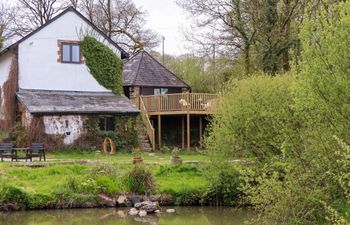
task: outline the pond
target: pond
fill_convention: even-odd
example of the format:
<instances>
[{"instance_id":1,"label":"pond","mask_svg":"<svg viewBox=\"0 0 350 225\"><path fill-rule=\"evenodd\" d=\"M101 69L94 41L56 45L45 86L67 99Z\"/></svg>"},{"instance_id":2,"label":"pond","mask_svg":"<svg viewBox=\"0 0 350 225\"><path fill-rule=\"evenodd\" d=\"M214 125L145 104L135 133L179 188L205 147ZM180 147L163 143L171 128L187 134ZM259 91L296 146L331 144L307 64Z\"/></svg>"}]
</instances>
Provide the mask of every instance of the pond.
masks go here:
<instances>
[{"instance_id":1,"label":"pond","mask_svg":"<svg viewBox=\"0 0 350 225\"><path fill-rule=\"evenodd\" d=\"M98 225L111 225L115 224L120 225L139 225L143 224L156 225L225 225L236 225L243 224L245 220L251 218L254 212L245 210L232 208L194 207L177 207L175 214L162 213L159 215L154 215L143 217L132 217L127 215L127 209L118 209L114 208L102 209L85 209L63 210L53 210L31 211L12 212L0 213L0 224L3 225Z\"/></svg>"}]
</instances>

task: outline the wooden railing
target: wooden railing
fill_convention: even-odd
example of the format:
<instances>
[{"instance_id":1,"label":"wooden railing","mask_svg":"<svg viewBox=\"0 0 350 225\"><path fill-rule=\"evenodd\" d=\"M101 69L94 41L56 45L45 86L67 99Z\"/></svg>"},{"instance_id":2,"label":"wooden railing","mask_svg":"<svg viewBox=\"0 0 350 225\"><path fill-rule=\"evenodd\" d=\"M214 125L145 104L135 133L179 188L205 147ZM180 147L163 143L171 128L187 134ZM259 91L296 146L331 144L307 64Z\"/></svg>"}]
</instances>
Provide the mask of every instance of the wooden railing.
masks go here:
<instances>
[{"instance_id":1,"label":"wooden railing","mask_svg":"<svg viewBox=\"0 0 350 225\"><path fill-rule=\"evenodd\" d=\"M155 132L153 127L151 123L148 115L147 112L145 105L141 97L140 97L138 101L133 101L134 104L137 103L140 109L142 118L143 121L146 126L148 138L149 138L153 151L155 150Z\"/></svg>"},{"instance_id":2,"label":"wooden railing","mask_svg":"<svg viewBox=\"0 0 350 225\"><path fill-rule=\"evenodd\" d=\"M143 101L145 108L147 112L173 112L177 111L204 112L212 113L215 108L215 100L218 96L215 94L193 93L178 93L174 94L156 95L141 96L141 100Z\"/></svg>"}]
</instances>

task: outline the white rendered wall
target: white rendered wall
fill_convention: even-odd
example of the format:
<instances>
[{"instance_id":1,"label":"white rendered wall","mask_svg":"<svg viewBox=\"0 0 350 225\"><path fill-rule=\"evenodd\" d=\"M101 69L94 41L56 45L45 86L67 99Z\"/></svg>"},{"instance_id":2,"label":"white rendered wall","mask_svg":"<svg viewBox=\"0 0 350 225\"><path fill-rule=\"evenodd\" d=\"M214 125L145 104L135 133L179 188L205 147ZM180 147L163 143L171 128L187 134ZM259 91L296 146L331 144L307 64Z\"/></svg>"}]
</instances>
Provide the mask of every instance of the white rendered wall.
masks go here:
<instances>
[{"instance_id":1,"label":"white rendered wall","mask_svg":"<svg viewBox=\"0 0 350 225\"><path fill-rule=\"evenodd\" d=\"M19 87L23 89L59 90L78 91L89 91L94 92L109 91L100 85L89 72L86 64L70 64L57 62L58 54L57 40L66 40L77 41L82 39L82 33L94 31L93 36L104 43L109 47L120 57L121 55L120 51L108 42L74 12L69 11L56 20L24 41L19 46Z\"/></svg>"}]
</instances>

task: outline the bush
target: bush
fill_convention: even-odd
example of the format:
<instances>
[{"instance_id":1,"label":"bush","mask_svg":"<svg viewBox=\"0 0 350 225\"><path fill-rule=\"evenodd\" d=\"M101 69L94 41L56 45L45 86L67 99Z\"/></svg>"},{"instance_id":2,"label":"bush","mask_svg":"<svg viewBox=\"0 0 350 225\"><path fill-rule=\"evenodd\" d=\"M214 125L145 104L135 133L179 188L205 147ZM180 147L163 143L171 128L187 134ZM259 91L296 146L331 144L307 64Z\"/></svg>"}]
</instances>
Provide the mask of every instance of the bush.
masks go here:
<instances>
[{"instance_id":1,"label":"bush","mask_svg":"<svg viewBox=\"0 0 350 225\"><path fill-rule=\"evenodd\" d=\"M112 90L115 94L119 95L123 95L123 81L122 77L123 63L113 51L102 43L96 40L95 38L87 36L83 40L80 44L82 53L86 60L86 64L94 78L103 86L108 89Z\"/></svg>"},{"instance_id":2,"label":"bush","mask_svg":"<svg viewBox=\"0 0 350 225\"><path fill-rule=\"evenodd\" d=\"M237 206L240 202L243 194L240 188L241 188L240 173L236 170L232 169L228 169L224 171L220 171L214 178L210 180L210 185L206 191L203 195L202 200L203 203L212 205L213 204L218 206L219 205L232 206L236 205Z\"/></svg>"},{"instance_id":3,"label":"bush","mask_svg":"<svg viewBox=\"0 0 350 225\"><path fill-rule=\"evenodd\" d=\"M29 194L28 197L28 203L27 205L28 209L44 209L53 208L56 204L56 197L52 194Z\"/></svg>"},{"instance_id":4,"label":"bush","mask_svg":"<svg viewBox=\"0 0 350 225\"><path fill-rule=\"evenodd\" d=\"M152 173L142 165L135 165L132 170L125 175L123 179L123 184L128 192L137 193L139 194L152 193L155 191L155 180Z\"/></svg>"},{"instance_id":5,"label":"bush","mask_svg":"<svg viewBox=\"0 0 350 225\"><path fill-rule=\"evenodd\" d=\"M205 140L212 156L221 157L218 161L222 159L232 158L233 156L240 157L253 157L260 161L265 161L275 155L282 155L282 149L287 147L294 146L293 136L290 136L290 130L297 129L298 124L293 121L293 111L290 105L293 101L293 97L289 87L297 80L294 76L288 75L272 77L265 75L258 75L242 80L231 80L227 85L226 90L219 101L217 112L213 120L206 139Z\"/></svg>"},{"instance_id":6,"label":"bush","mask_svg":"<svg viewBox=\"0 0 350 225\"><path fill-rule=\"evenodd\" d=\"M27 205L28 199L28 197L26 193L22 190L16 187L10 185L2 184L0 188L0 206L2 210L14 210L25 209ZM9 208L6 208L8 204Z\"/></svg>"}]
</instances>

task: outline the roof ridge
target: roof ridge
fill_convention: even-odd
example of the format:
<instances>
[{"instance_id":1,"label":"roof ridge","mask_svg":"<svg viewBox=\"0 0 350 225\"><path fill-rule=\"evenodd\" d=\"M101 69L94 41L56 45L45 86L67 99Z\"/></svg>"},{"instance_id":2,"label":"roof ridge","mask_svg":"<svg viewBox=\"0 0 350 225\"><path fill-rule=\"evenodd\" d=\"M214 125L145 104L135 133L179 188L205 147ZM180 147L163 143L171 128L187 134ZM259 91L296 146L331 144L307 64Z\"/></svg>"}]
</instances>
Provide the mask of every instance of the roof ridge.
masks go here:
<instances>
[{"instance_id":1,"label":"roof ridge","mask_svg":"<svg viewBox=\"0 0 350 225\"><path fill-rule=\"evenodd\" d=\"M139 75L139 69L140 71L141 62L143 61L143 53L146 51L142 50L140 51L139 52L139 53L135 55L135 56L139 54L142 54L141 57L140 61L139 62L138 68L137 69L135 78L132 83L132 85L135 85L136 79L137 79Z\"/></svg>"},{"instance_id":2,"label":"roof ridge","mask_svg":"<svg viewBox=\"0 0 350 225\"><path fill-rule=\"evenodd\" d=\"M74 8L75 7L70 6L49 20L44 24L29 33L17 41L6 48L2 50L0 50L0 56L7 52L9 49L16 46L33 35L52 23L68 12L73 12L86 22L109 42L118 49L120 50L122 56L124 54L125 57L128 58L129 54L114 41L101 31L97 26L78 11Z\"/></svg>"}]
</instances>

